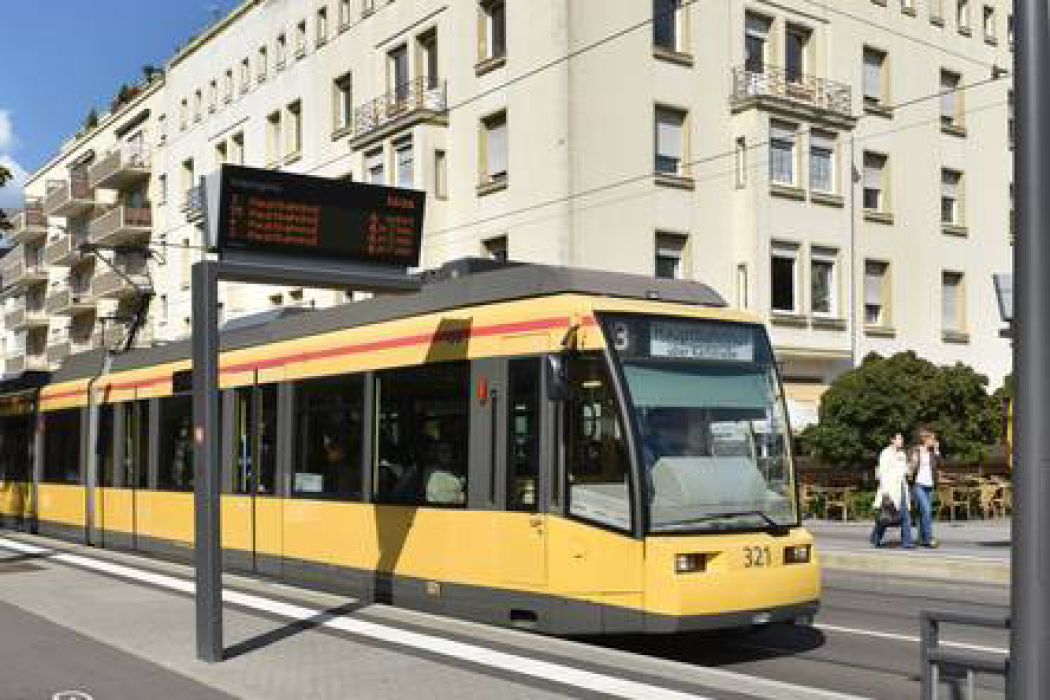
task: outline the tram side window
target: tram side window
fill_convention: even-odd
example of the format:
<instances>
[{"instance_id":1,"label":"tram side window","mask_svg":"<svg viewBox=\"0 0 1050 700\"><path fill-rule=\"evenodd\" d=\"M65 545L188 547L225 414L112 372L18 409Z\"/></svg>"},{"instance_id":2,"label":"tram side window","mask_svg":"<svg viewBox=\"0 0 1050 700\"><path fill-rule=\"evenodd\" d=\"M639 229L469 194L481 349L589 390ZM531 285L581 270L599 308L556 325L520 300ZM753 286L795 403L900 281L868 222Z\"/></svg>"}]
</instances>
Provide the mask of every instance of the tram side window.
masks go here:
<instances>
[{"instance_id":1,"label":"tram side window","mask_svg":"<svg viewBox=\"0 0 1050 700\"><path fill-rule=\"evenodd\" d=\"M251 494L255 488L259 494L273 494L275 489L277 410L277 386L265 385L257 388L248 387L236 389L234 395L234 426L232 463L234 467L233 493ZM257 477L257 485L252 484ZM255 468L258 464L258 475Z\"/></svg>"},{"instance_id":2,"label":"tram side window","mask_svg":"<svg viewBox=\"0 0 1050 700\"><path fill-rule=\"evenodd\" d=\"M96 438L96 452L99 486L109 487L114 485L114 440L113 425L114 405L106 404L98 407L98 422Z\"/></svg>"},{"instance_id":3,"label":"tram side window","mask_svg":"<svg viewBox=\"0 0 1050 700\"><path fill-rule=\"evenodd\" d=\"M69 484L80 484L80 409L67 409L44 414L44 468L42 481L46 483Z\"/></svg>"},{"instance_id":4,"label":"tram side window","mask_svg":"<svg viewBox=\"0 0 1050 700\"><path fill-rule=\"evenodd\" d=\"M566 411L569 511L573 515L620 529L630 529L629 453L624 429L613 391L601 358L584 356L569 362L571 398Z\"/></svg>"},{"instance_id":5,"label":"tram side window","mask_svg":"<svg viewBox=\"0 0 1050 700\"><path fill-rule=\"evenodd\" d=\"M194 485L194 452L192 438L192 396L187 393L160 399L158 490L183 491L192 490Z\"/></svg>"},{"instance_id":6,"label":"tram side window","mask_svg":"<svg viewBox=\"0 0 1050 700\"><path fill-rule=\"evenodd\" d=\"M150 437L150 417L149 404L146 400L122 404L119 408L124 422L124 444L120 486L124 488L148 488L149 441Z\"/></svg>"},{"instance_id":7,"label":"tram side window","mask_svg":"<svg viewBox=\"0 0 1050 700\"><path fill-rule=\"evenodd\" d=\"M376 378L377 422L377 438L373 482L376 502L393 504L462 507L466 504L468 478L470 367L469 362L451 362L379 373Z\"/></svg>"},{"instance_id":8,"label":"tram side window","mask_svg":"<svg viewBox=\"0 0 1050 700\"><path fill-rule=\"evenodd\" d=\"M295 412L296 427L294 471L292 482L292 494L304 498L327 498L351 501L360 501L362 484L361 441L363 429L363 376L341 376L299 382L296 387Z\"/></svg>"},{"instance_id":9,"label":"tram side window","mask_svg":"<svg viewBox=\"0 0 1050 700\"><path fill-rule=\"evenodd\" d=\"M32 417L27 415L12 415L0 419L0 482L7 484L30 482L32 459Z\"/></svg>"},{"instance_id":10,"label":"tram side window","mask_svg":"<svg viewBox=\"0 0 1050 700\"><path fill-rule=\"evenodd\" d=\"M539 469L540 401L540 364L535 358L511 360L509 365L507 466L508 464L507 504L508 510L521 511L537 511L537 485Z\"/></svg>"}]
</instances>

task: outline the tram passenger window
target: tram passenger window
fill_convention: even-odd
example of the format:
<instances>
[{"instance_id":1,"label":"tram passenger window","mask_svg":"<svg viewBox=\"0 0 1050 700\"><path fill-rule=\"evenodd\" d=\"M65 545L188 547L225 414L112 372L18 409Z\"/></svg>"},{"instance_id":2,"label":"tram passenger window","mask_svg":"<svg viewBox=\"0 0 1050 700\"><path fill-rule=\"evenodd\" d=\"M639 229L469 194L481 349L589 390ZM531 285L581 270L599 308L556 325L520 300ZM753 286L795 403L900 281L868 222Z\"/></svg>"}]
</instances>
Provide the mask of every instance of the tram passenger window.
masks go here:
<instances>
[{"instance_id":1,"label":"tram passenger window","mask_svg":"<svg viewBox=\"0 0 1050 700\"><path fill-rule=\"evenodd\" d=\"M122 417L124 430L123 437L124 442L119 486L123 488L148 488L149 437L150 433L149 416L149 405L147 401L137 401L123 404L119 407Z\"/></svg>"},{"instance_id":2,"label":"tram passenger window","mask_svg":"<svg viewBox=\"0 0 1050 700\"><path fill-rule=\"evenodd\" d=\"M192 439L192 396L187 393L164 398L160 402L158 490L183 491L192 490L194 485L194 447Z\"/></svg>"},{"instance_id":3,"label":"tram passenger window","mask_svg":"<svg viewBox=\"0 0 1050 700\"><path fill-rule=\"evenodd\" d=\"M25 415L12 415L0 419L0 481L5 484L24 483L30 481L32 458L32 432L33 424L31 416Z\"/></svg>"},{"instance_id":4,"label":"tram passenger window","mask_svg":"<svg viewBox=\"0 0 1050 700\"><path fill-rule=\"evenodd\" d=\"M71 484L80 484L80 409L67 409L44 413L44 468L42 481L46 483Z\"/></svg>"},{"instance_id":5,"label":"tram passenger window","mask_svg":"<svg viewBox=\"0 0 1050 700\"><path fill-rule=\"evenodd\" d=\"M539 400L540 366L536 359L531 358L510 361L509 366L508 408L507 509L517 511L537 511L537 487L539 467Z\"/></svg>"},{"instance_id":6,"label":"tram passenger window","mask_svg":"<svg viewBox=\"0 0 1050 700\"><path fill-rule=\"evenodd\" d=\"M363 378L359 376L341 377L302 381L296 385L295 411L296 421L294 470L292 477L292 494L304 498L331 498L350 501L360 501L362 484L361 453L361 439L363 431Z\"/></svg>"},{"instance_id":7,"label":"tram passenger window","mask_svg":"<svg viewBox=\"0 0 1050 700\"><path fill-rule=\"evenodd\" d=\"M276 448L277 392L275 385L265 385L257 388L247 387L234 390L234 413L232 453L233 477L233 493L250 494L257 488L259 494L273 494L275 482ZM258 463L258 475L254 472ZM253 482L257 477L257 487Z\"/></svg>"},{"instance_id":8,"label":"tram passenger window","mask_svg":"<svg viewBox=\"0 0 1050 700\"><path fill-rule=\"evenodd\" d=\"M572 515L621 529L630 529L629 459L625 432L604 365L600 357L585 356L571 360L568 365L571 398L566 411L569 510Z\"/></svg>"},{"instance_id":9,"label":"tram passenger window","mask_svg":"<svg viewBox=\"0 0 1050 700\"><path fill-rule=\"evenodd\" d=\"M469 439L470 366L468 362L451 362L379 373L376 378L377 414L377 437L373 484L376 503L437 506L465 506L467 498Z\"/></svg>"},{"instance_id":10,"label":"tram passenger window","mask_svg":"<svg viewBox=\"0 0 1050 700\"><path fill-rule=\"evenodd\" d=\"M96 448L98 476L98 485L102 487L110 487L114 485L114 450L113 417L114 405L106 404L98 407L98 422L96 438Z\"/></svg>"}]
</instances>

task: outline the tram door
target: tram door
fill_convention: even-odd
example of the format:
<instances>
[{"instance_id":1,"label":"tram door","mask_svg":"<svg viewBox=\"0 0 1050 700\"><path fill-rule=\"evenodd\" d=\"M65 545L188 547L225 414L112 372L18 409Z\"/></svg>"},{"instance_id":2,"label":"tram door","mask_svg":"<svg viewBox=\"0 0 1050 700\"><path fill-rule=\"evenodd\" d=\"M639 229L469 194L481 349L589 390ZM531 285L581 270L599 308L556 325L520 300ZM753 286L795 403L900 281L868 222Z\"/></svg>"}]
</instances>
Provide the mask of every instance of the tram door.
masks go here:
<instances>
[{"instance_id":1,"label":"tram door","mask_svg":"<svg viewBox=\"0 0 1050 700\"><path fill-rule=\"evenodd\" d=\"M276 495L278 389L276 385L256 385L233 389L230 396L232 405L231 428L228 441L228 458L224 460L229 466L231 495L224 498L223 517L224 547L231 550L237 566L258 572L279 573L280 548L282 521L281 502Z\"/></svg>"},{"instance_id":2,"label":"tram door","mask_svg":"<svg viewBox=\"0 0 1050 700\"><path fill-rule=\"evenodd\" d=\"M497 540L495 544L498 575L503 583L543 586L547 584L547 524L540 505L540 493L546 493L545 474L541 467L541 364L538 357L492 361L501 364L497 392L490 391L491 413L494 417L493 454L495 481L493 491L497 504L505 511L497 516L498 525L495 529Z\"/></svg>"},{"instance_id":3,"label":"tram door","mask_svg":"<svg viewBox=\"0 0 1050 700\"><path fill-rule=\"evenodd\" d=\"M137 491L148 487L149 437L149 402L145 400L134 400L100 406L97 455L98 476L95 500L95 523L100 532L100 542L107 547L133 548L137 547Z\"/></svg>"}]
</instances>

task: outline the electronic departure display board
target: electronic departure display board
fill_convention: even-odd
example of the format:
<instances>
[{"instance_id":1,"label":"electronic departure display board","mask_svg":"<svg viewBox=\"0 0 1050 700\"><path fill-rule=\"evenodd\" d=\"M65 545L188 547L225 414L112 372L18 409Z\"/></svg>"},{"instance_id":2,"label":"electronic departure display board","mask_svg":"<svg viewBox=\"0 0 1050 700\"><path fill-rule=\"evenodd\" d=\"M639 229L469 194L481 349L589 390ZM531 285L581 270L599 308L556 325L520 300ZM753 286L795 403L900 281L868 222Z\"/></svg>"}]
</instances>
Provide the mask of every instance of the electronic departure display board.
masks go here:
<instances>
[{"instance_id":1,"label":"electronic departure display board","mask_svg":"<svg viewBox=\"0 0 1050 700\"><path fill-rule=\"evenodd\" d=\"M419 265L425 198L423 192L239 166L223 165L219 180L216 244L220 254L238 252L317 258L334 261L414 267Z\"/></svg>"}]
</instances>

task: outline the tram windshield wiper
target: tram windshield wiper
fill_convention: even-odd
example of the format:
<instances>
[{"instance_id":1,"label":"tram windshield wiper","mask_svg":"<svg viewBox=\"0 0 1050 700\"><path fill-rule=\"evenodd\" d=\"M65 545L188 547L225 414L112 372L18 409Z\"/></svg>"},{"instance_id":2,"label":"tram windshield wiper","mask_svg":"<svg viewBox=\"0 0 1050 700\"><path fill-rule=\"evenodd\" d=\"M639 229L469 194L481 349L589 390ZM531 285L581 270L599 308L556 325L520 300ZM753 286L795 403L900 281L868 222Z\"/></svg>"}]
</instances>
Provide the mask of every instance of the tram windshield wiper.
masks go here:
<instances>
[{"instance_id":1,"label":"tram windshield wiper","mask_svg":"<svg viewBox=\"0 0 1050 700\"><path fill-rule=\"evenodd\" d=\"M682 527L694 524L727 518L751 516L757 516L765 521L771 534L779 535L787 533L790 526L778 522L762 510L757 509L755 510L737 511L717 513L666 523L661 523L662 526L669 527Z\"/></svg>"}]
</instances>

